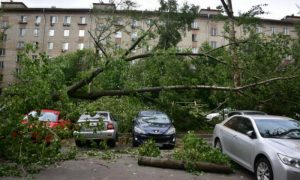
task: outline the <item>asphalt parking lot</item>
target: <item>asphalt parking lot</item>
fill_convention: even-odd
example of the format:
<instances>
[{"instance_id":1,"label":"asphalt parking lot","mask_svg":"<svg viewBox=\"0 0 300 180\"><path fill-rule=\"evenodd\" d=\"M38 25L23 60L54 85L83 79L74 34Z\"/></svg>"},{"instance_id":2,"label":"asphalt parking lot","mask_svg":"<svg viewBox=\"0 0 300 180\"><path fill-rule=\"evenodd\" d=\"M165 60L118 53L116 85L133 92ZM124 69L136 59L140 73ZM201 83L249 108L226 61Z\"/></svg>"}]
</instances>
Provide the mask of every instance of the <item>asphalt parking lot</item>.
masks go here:
<instances>
[{"instance_id":1,"label":"asphalt parking lot","mask_svg":"<svg viewBox=\"0 0 300 180\"><path fill-rule=\"evenodd\" d=\"M90 156L86 155L92 150L88 147L79 148L78 156L74 160L70 160L51 165L42 170L38 174L34 174L31 178L45 180L65 180L69 179L76 180L117 180L121 179L132 180L180 180L184 179L201 180L218 180L222 179L229 180L254 180L255 178L252 173L237 165L234 173L228 175L213 173L191 173L181 170L165 169L138 165L137 160L137 156L130 153L123 153L128 150L134 151L129 144L122 144L110 150L115 154L115 158L106 160L97 156ZM28 179L28 177L4 177L3 180L11 180ZM163 155L171 154L173 150L166 150L162 149L161 151ZM101 152L101 150L95 150L94 148L93 153ZM209 136L204 138L209 142L210 140Z\"/></svg>"}]
</instances>

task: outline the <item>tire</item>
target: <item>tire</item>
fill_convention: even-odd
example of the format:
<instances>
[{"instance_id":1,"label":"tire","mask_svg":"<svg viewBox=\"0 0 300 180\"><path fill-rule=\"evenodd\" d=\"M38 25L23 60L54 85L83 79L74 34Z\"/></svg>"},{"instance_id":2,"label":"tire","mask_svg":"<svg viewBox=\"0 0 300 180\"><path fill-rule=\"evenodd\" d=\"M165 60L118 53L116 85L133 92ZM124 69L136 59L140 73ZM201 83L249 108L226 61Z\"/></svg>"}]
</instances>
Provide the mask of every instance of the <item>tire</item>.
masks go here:
<instances>
[{"instance_id":1,"label":"tire","mask_svg":"<svg viewBox=\"0 0 300 180\"><path fill-rule=\"evenodd\" d=\"M255 164L255 171L256 179L259 180L273 180L273 172L272 167L269 161L264 157L263 157L259 159L258 159L256 163Z\"/></svg>"},{"instance_id":2,"label":"tire","mask_svg":"<svg viewBox=\"0 0 300 180\"><path fill-rule=\"evenodd\" d=\"M221 153L222 151L222 145L219 139L216 139L215 144L215 148L218 149Z\"/></svg>"},{"instance_id":3,"label":"tire","mask_svg":"<svg viewBox=\"0 0 300 180\"><path fill-rule=\"evenodd\" d=\"M81 140L75 140L75 143L77 147L82 147L84 144L85 143Z\"/></svg>"},{"instance_id":4,"label":"tire","mask_svg":"<svg viewBox=\"0 0 300 180\"><path fill-rule=\"evenodd\" d=\"M116 145L116 140L114 139L110 139L107 141L107 145L110 147L115 147Z\"/></svg>"}]
</instances>

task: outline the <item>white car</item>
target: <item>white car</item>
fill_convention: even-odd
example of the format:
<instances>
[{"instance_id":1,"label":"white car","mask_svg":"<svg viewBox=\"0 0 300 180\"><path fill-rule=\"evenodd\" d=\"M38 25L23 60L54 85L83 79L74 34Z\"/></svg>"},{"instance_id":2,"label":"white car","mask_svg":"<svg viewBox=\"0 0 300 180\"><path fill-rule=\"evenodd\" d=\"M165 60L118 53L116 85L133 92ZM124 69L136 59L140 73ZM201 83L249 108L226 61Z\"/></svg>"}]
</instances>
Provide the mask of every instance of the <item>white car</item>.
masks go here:
<instances>
[{"instance_id":1,"label":"white car","mask_svg":"<svg viewBox=\"0 0 300 180\"><path fill-rule=\"evenodd\" d=\"M90 140L107 140L107 144L110 146L114 147L115 146L118 139L118 127L116 118L114 118L110 112L104 111L98 111L92 116L88 114L82 114L77 122L77 126L79 126L78 130L73 132L75 139L76 145L78 146L82 145L85 141Z\"/></svg>"},{"instance_id":2,"label":"white car","mask_svg":"<svg viewBox=\"0 0 300 180\"><path fill-rule=\"evenodd\" d=\"M235 115L216 125L213 134L213 146L220 149L225 154L229 156L233 160L242 166L255 173L258 180L293 180L300 179L300 122L286 117L266 115Z\"/></svg>"}]
</instances>

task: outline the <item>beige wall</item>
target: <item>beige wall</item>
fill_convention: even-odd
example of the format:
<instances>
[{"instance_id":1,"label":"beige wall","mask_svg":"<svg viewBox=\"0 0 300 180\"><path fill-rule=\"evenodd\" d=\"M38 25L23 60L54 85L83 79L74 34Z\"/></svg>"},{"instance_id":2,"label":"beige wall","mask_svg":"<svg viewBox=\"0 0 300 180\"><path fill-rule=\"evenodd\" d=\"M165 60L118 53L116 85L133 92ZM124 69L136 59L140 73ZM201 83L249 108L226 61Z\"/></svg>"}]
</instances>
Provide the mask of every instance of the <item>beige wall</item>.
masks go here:
<instances>
[{"instance_id":1,"label":"beige wall","mask_svg":"<svg viewBox=\"0 0 300 180\"><path fill-rule=\"evenodd\" d=\"M90 10L76 10L36 9L32 9L24 8L27 10L17 9L5 12L2 18L8 20L10 27L7 31L7 40L4 44L6 51L5 56L0 56L0 61L4 61L4 69L0 70L0 74L3 74L3 79L2 84L0 81L0 88L9 85L9 83L13 82L14 77L13 75L18 67L18 62L16 62L18 49L17 48L17 42L22 41L27 43L34 42L38 42L40 50L40 52L45 51L51 58L66 52L62 52L62 43L69 43L69 48L67 52L77 51L79 43L84 43L84 48L94 48L93 42L87 31L93 31L96 27L96 18L91 15ZM210 42L215 40L217 48L228 43L223 36L223 30L224 22L220 21L215 21L209 18L202 15L195 19L198 25L198 29L191 29L183 33L182 40L178 45L178 47L183 49L188 48L192 49L193 48L199 49L204 42L212 43ZM147 23L148 19L155 18L151 15L138 18L120 14L123 19L126 30L122 30L122 38L115 38L115 34L111 34L111 39L121 46L123 48L129 47L133 43L131 39L131 33L135 32L139 35L150 27ZM270 20L272 21L263 21L261 32L271 36L271 27L275 28L277 33L282 33L285 26L288 29L290 37L296 37L292 23L285 23L278 21ZM71 16L71 22L70 26L64 26L63 20L65 16ZM147 47L140 47L132 55L138 54L146 52ZM50 23L50 16L57 16L57 23L51 27ZM149 45L150 49L154 47L158 40L157 38L150 41ZM35 16L41 16L41 22L38 27L35 23ZM242 27L237 27L236 30L238 37L243 35ZM20 36L20 28L26 28L26 35L23 37ZM27 23L20 23L20 16L27 16ZM132 19L137 19L138 26L132 29ZM80 25L79 23L82 16L86 17L86 24ZM53 42L53 50L47 50L48 42ZM53 37L49 37L49 29L54 29L55 33ZM39 37L34 37L34 31L37 27L39 30ZM215 37L211 35L211 28L215 28L217 33ZM71 32L68 37L64 37L64 30L67 29ZM79 37L79 30L85 30L85 34L84 37ZM111 15L103 13L100 17L104 20ZM193 42L192 39L192 34L197 34L197 41Z\"/></svg>"}]
</instances>

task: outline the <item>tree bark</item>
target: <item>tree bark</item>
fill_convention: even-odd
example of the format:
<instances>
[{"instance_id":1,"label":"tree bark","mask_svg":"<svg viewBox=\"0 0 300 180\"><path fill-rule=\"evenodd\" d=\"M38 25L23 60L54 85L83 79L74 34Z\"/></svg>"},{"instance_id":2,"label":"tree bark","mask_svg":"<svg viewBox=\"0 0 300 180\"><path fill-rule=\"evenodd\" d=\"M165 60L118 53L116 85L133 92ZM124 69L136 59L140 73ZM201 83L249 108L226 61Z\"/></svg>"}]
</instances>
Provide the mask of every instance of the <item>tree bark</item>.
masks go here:
<instances>
[{"instance_id":1,"label":"tree bark","mask_svg":"<svg viewBox=\"0 0 300 180\"><path fill-rule=\"evenodd\" d=\"M186 163L183 161L174 160L170 159L161 158L147 157L142 156L138 158L138 164L140 165L156 167L165 168L175 169L179 169L186 170L187 168L187 163ZM195 165L196 169L201 171L208 172L221 173L228 174L233 172L231 168L227 166L223 165L214 164L214 163L201 162L197 162L193 165Z\"/></svg>"},{"instance_id":2,"label":"tree bark","mask_svg":"<svg viewBox=\"0 0 300 180\"><path fill-rule=\"evenodd\" d=\"M124 96L137 94L141 93L152 92L159 92L163 90L194 90L205 89L209 90L230 91L234 91L236 92L250 88L257 87L255 86L265 85L276 81L292 79L300 76L296 75L296 76L282 77L278 77L258 82L246 85L239 87L213 86L215 85L176 85L168 86L148 87L144 87L139 89L109 90L102 90L85 94L82 93L78 94L69 94L74 98L85 99L89 100L93 100L106 96Z\"/></svg>"}]
</instances>

